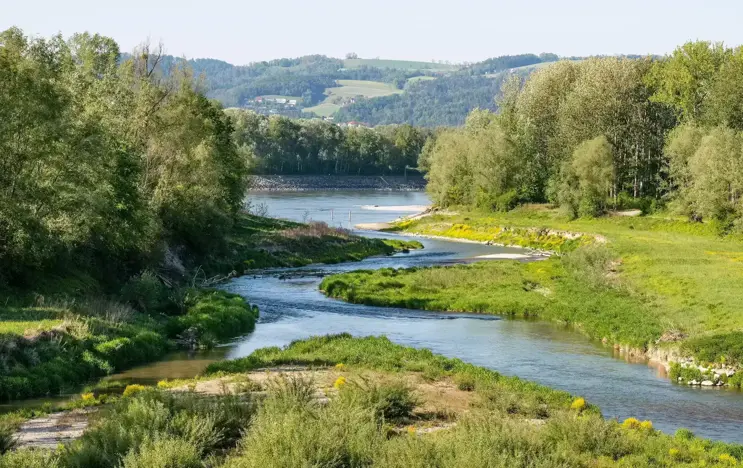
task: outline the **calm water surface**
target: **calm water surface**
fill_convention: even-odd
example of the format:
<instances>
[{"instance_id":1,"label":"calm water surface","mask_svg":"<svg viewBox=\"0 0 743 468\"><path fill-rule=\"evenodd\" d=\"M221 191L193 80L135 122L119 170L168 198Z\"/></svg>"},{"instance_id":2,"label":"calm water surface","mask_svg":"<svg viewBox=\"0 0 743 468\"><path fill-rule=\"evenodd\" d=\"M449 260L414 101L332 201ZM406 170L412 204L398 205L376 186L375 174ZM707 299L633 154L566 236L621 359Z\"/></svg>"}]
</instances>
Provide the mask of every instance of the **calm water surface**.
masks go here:
<instances>
[{"instance_id":1,"label":"calm water surface","mask_svg":"<svg viewBox=\"0 0 743 468\"><path fill-rule=\"evenodd\" d=\"M263 275L237 278L225 285L225 289L243 295L261 308L261 318L255 332L208 356L176 356L170 360L124 373L123 377L152 381L167 377L184 377L194 374L214 359L243 357L265 346L283 346L294 340L322 334L348 332L355 336L384 335L403 345L428 348L435 352L586 397L592 403L599 405L605 416L623 419L630 416L652 420L656 428L669 432L685 426L703 437L743 443L743 393L733 390L696 388L674 385L664 377L663 371L643 363L631 363L613 355L613 350L589 341L579 334L553 324L533 321L499 319L493 316L423 312L349 304L324 297L317 289L322 275L362 268L403 267L457 263L479 255L502 252L524 252L518 249L424 239L425 250L383 258L371 258L361 262L327 266L313 266L290 270L303 273L290 279L279 279L282 269ZM251 196L254 204L266 203L270 215L297 220L319 220L345 227L358 223L387 221L409 213L408 208L380 210L381 206L425 205L429 203L424 193L313 192L257 194Z\"/></svg>"}]
</instances>

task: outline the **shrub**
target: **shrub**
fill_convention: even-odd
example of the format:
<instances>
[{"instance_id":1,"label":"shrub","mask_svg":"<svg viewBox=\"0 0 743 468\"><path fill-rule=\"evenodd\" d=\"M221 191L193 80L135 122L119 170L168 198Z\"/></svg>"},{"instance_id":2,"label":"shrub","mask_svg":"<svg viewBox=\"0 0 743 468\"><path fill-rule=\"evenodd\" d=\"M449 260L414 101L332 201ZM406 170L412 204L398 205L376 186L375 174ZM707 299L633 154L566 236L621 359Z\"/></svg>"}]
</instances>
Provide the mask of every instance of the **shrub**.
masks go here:
<instances>
[{"instance_id":1,"label":"shrub","mask_svg":"<svg viewBox=\"0 0 743 468\"><path fill-rule=\"evenodd\" d=\"M471 375L463 373L459 373L454 376L454 381L458 389L464 391L474 391L476 386L475 379Z\"/></svg>"},{"instance_id":2,"label":"shrub","mask_svg":"<svg viewBox=\"0 0 743 468\"><path fill-rule=\"evenodd\" d=\"M0 422L0 455L10 450L16 446L17 440L15 436L15 427L9 424L4 422Z\"/></svg>"},{"instance_id":3,"label":"shrub","mask_svg":"<svg viewBox=\"0 0 743 468\"><path fill-rule=\"evenodd\" d=\"M675 432L674 436L676 439L683 440L691 440L695 438L695 436L693 432L688 429L684 428L680 428Z\"/></svg>"},{"instance_id":4,"label":"shrub","mask_svg":"<svg viewBox=\"0 0 743 468\"><path fill-rule=\"evenodd\" d=\"M11 451L0 457L0 468L61 468L57 455L51 451L45 450L21 449L22 450Z\"/></svg>"},{"instance_id":5,"label":"shrub","mask_svg":"<svg viewBox=\"0 0 743 468\"><path fill-rule=\"evenodd\" d=\"M124 397L129 397L146 390L146 386L135 384L131 384L133 385L127 385L122 395Z\"/></svg>"},{"instance_id":6,"label":"shrub","mask_svg":"<svg viewBox=\"0 0 743 468\"><path fill-rule=\"evenodd\" d=\"M380 419L384 421L399 421L410 417L418 401L414 396L410 387L401 381L374 383L367 381L359 382L355 381L350 384L341 386L340 395L341 401L356 403L371 410Z\"/></svg>"},{"instance_id":7,"label":"shrub","mask_svg":"<svg viewBox=\"0 0 743 468\"><path fill-rule=\"evenodd\" d=\"M123 468L199 468L203 466L198 452L192 443L186 440L180 439L161 439L154 441L147 441L140 447L139 451L132 450L123 458Z\"/></svg>"},{"instance_id":8,"label":"shrub","mask_svg":"<svg viewBox=\"0 0 743 468\"><path fill-rule=\"evenodd\" d=\"M197 332L199 341L212 340L221 341L252 331L258 316L257 308L251 307L242 296L221 291L211 290L197 293L187 301L187 310L185 315L172 318L168 324L168 333L171 337L175 337L192 328Z\"/></svg>"},{"instance_id":9,"label":"shrub","mask_svg":"<svg viewBox=\"0 0 743 468\"><path fill-rule=\"evenodd\" d=\"M168 292L167 288L153 272L146 270L139 275L131 278L123 287L121 293L122 299L126 302L142 312L152 314L169 310Z\"/></svg>"}]
</instances>

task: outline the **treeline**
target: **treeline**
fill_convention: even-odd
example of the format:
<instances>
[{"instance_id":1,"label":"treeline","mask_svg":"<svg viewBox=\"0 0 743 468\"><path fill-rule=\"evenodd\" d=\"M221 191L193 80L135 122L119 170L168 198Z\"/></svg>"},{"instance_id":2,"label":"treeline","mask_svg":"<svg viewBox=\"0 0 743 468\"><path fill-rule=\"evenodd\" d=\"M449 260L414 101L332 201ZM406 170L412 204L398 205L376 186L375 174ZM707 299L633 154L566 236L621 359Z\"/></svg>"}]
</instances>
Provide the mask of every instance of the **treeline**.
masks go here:
<instances>
[{"instance_id":1,"label":"treeline","mask_svg":"<svg viewBox=\"0 0 743 468\"><path fill-rule=\"evenodd\" d=\"M197 90L190 69L175 67L166 77L157 70L162 57L145 45L126 60L121 60L118 46L112 39L87 33L75 35L66 40L59 35L48 39L28 37L14 27L0 34L0 285L27 286L38 280L41 273L80 271L106 283L121 282L144 267L157 264L167 247L197 255L219 249L243 201L247 180L247 164L234 143L232 122L219 106L211 102Z\"/></svg>"},{"instance_id":2,"label":"treeline","mask_svg":"<svg viewBox=\"0 0 743 468\"><path fill-rule=\"evenodd\" d=\"M542 63L558 61L559 57L555 54L551 53L543 53L538 55L532 54L510 55L495 57L473 64L465 68L463 72L472 75L481 75L491 73L496 73L515 68Z\"/></svg>"},{"instance_id":3,"label":"treeline","mask_svg":"<svg viewBox=\"0 0 743 468\"><path fill-rule=\"evenodd\" d=\"M610 208L637 207L647 210L665 203L694 219L716 219L725 230L738 225L743 213L741 198L743 186L743 47L732 49L708 42L693 42L678 48L672 55L661 59L593 58L580 63L562 61L533 73L523 84L516 78L504 84L498 115L485 111L473 111L463 129L445 131L421 156L420 165L428 170L429 189L436 203L443 205L465 205L493 209L508 209L520 202L552 202L561 205L571 216L600 214Z\"/></svg>"},{"instance_id":4,"label":"treeline","mask_svg":"<svg viewBox=\"0 0 743 468\"><path fill-rule=\"evenodd\" d=\"M343 60L319 55L312 55L295 58L287 58L253 63L240 67L217 59L196 59L186 60L168 55L163 55L157 66L164 74L168 74L170 70L180 68L191 68L197 77L204 77L205 91L208 97L219 100L225 107L240 107L248 100L265 95L279 95L300 97L302 106L311 106L323 100L325 88L336 86L336 80L343 79L389 82L402 90L408 78L424 75L421 71L383 68L364 66L356 68L344 68ZM125 60L132 57L128 54L123 54Z\"/></svg>"},{"instance_id":5,"label":"treeline","mask_svg":"<svg viewBox=\"0 0 743 468\"><path fill-rule=\"evenodd\" d=\"M319 120L297 120L279 116L266 116L249 111L230 109L228 113L234 122L234 138L240 151L249 162L252 173L263 174L403 174L406 166L414 167L425 143L430 135L430 131L408 125L381 127L373 129L361 127L341 127L335 124Z\"/></svg>"}]
</instances>

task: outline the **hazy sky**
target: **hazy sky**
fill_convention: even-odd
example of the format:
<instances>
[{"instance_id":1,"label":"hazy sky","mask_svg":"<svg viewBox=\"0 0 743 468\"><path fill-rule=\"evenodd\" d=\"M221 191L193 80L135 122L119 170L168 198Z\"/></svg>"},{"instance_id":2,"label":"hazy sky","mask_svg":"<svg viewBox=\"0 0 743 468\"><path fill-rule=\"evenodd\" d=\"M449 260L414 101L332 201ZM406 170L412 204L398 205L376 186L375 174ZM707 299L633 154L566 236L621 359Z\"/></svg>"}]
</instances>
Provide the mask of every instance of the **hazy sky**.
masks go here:
<instances>
[{"instance_id":1,"label":"hazy sky","mask_svg":"<svg viewBox=\"0 0 743 468\"><path fill-rule=\"evenodd\" d=\"M474 61L505 54L552 52L563 55L615 54L619 53L664 54L687 40L702 39L737 45L743 43L743 0L524 0L520 1L472 0L261 0L199 0L132 0L113 2L102 0L0 0L0 30L15 25L29 33L47 36L61 31L65 36L85 30L110 36L118 41L123 51L128 51L148 37L154 42L162 40L168 53L189 58L214 57L240 65L253 61L318 53L338 57L354 51L361 57L424 60Z\"/></svg>"}]
</instances>

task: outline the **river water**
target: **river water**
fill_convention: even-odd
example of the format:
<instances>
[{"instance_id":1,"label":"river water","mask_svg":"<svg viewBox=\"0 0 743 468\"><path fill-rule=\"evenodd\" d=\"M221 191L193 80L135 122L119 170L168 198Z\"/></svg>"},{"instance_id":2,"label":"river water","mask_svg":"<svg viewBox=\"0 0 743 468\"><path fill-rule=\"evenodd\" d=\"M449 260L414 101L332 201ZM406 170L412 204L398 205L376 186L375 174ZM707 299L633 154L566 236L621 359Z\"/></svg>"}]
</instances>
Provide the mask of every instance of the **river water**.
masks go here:
<instances>
[{"instance_id":1,"label":"river water","mask_svg":"<svg viewBox=\"0 0 743 468\"><path fill-rule=\"evenodd\" d=\"M196 374L208 363L217 359L242 357L261 347L285 345L294 340L322 334L348 332L355 336L384 335L403 345L428 348L432 351L579 395L599 406L606 417L622 419L632 416L653 421L654 427L670 433L681 427L689 428L698 436L743 443L743 392L717 388L693 388L673 384L665 377L663 369L640 362L628 362L611 349L590 341L578 333L554 324L535 321L502 319L496 316L428 312L350 304L327 298L317 290L322 275L362 268L426 266L458 263L482 255L496 253L524 253L520 249L423 239L425 250L345 264L313 266L289 270L296 273L284 280L286 269L261 275L236 278L225 285L224 289L243 295L260 308L261 316L255 332L213 352L194 356L176 355L165 361L133 370L115 377L152 382L163 378L188 377ZM429 203L424 193L307 192L252 194L253 206L265 205L269 215L296 220L318 220L345 227L358 223L389 221Z\"/></svg>"}]
</instances>

